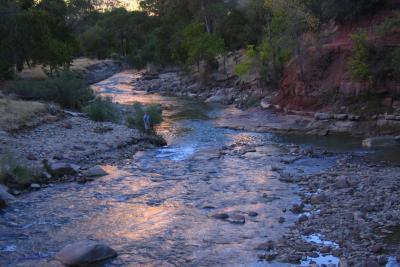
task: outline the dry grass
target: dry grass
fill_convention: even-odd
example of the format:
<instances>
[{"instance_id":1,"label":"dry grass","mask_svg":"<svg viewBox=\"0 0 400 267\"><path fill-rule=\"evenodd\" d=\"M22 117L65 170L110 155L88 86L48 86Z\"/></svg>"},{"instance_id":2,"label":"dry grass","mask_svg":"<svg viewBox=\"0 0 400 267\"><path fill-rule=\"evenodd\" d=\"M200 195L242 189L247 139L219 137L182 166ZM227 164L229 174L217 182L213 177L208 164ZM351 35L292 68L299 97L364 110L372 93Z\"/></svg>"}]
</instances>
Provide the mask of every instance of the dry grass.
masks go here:
<instances>
[{"instance_id":1,"label":"dry grass","mask_svg":"<svg viewBox=\"0 0 400 267\"><path fill-rule=\"evenodd\" d=\"M43 70L41 65L37 65L37 66L30 68L27 67L17 74L18 77L25 80L36 79L45 79L47 76ZM71 65L71 70L74 71L79 71L84 69L99 62L101 62L101 60L86 58L76 58L78 59L74 59Z\"/></svg>"},{"instance_id":2,"label":"dry grass","mask_svg":"<svg viewBox=\"0 0 400 267\"><path fill-rule=\"evenodd\" d=\"M37 66L30 68L25 68L19 73L17 73L17 76L22 79L26 80L35 79L45 79L47 76L40 65L37 65Z\"/></svg>"},{"instance_id":3,"label":"dry grass","mask_svg":"<svg viewBox=\"0 0 400 267\"><path fill-rule=\"evenodd\" d=\"M73 71L78 71L86 68L97 63L101 62L102 60L86 58L77 58L72 62L71 69Z\"/></svg>"},{"instance_id":4,"label":"dry grass","mask_svg":"<svg viewBox=\"0 0 400 267\"><path fill-rule=\"evenodd\" d=\"M0 98L0 129L7 131L17 129L24 125L29 125L33 123L37 117L37 116L46 112L46 105L42 103L33 101L27 101L13 100L6 98Z\"/></svg>"}]
</instances>

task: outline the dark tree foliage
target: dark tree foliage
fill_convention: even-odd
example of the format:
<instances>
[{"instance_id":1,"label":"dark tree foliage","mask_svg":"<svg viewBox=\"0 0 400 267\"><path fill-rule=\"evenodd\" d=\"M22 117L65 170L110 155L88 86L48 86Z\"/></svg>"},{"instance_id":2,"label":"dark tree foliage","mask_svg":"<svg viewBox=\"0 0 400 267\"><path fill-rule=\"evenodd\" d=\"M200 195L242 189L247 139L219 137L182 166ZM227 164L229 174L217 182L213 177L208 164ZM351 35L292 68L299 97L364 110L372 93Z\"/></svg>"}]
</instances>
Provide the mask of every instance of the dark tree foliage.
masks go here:
<instances>
[{"instance_id":1,"label":"dark tree foliage","mask_svg":"<svg viewBox=\"0 0 400 267\"><path fill-rule=\"evenodd\" d=\"M20 71L25 66L31 66L35 64L41 64L49 67L50 73L60 67L67 67L71 61L74 47L74 37L70 28L67 24L67 4L62 0L43 0L37 4L36 1L21 0L17 1L13 0L8 0L0 2L0 32L2 37L0 40L0 79L11 78L15 70Z\"/></svg>"},{"instance_id":2,"label":"dark tree foliage","mask_svg":"<svg viewBox=\"0 0 400 267\"><path fill-rule=\"evenodd\" d=\"M281 40L276 36L271 39L272 15L268 2L277 3L282 1L249 0L247 5L238 7L235 0L139 0L141 9L137 11L129 11L119 7L119 0L0 0L0 79L12 78L14 72L36 64L47 66L51 74L61 68L67 68L75 56L86 56L100 58L116 57L126 61L136 67L142 67L149 62L165 65L178 62L188 64L193 61L208 60L215 53L228 50L235 50L251 46L258 47L263 46L272 56L274 63L278 54L275 43ZM373 13L385 6L387 0L298 0L298 5L307 7L306 14L310 13L322 23L335 19L340 22L352 21ZM189 34L191 27L197 30ZM275 17L286 16L276 13ZM198 42L210 45L209 47Z\"/></svg>"},{"instance_id":3,"label":"dark tree foliage","mask_svg":"<svg viewBox=\"0 0 400 267\"><path fill-rule=\"evenodd\" d=\"M363 16L375 13L381 9L387 4L388 0L307 0L306 2L309 7L314 14L323 22L327 22L331 19L334 19L339 22L348 22L356 20Z\"/></svg>"}]
</instances>

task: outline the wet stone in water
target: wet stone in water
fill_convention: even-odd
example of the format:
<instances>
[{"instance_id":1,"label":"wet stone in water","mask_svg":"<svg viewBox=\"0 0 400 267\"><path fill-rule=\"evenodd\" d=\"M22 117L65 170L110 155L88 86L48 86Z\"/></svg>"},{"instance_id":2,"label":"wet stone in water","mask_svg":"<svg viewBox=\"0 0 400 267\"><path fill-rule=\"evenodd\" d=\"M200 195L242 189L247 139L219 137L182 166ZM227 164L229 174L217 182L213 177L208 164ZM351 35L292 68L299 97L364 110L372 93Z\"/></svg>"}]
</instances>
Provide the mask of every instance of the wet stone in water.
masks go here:
<instances>
[{"instance_id":1,"label":"wet stone in water","mask_svg":"<svg viewBox=\"0 0 400 267\"><path fill-rule=\"evenodd\" d=\"M211 215L211 217L216 219L225 220L229 218L229 215L225 213L219 213Z\"/></svg>"},{"instance_id":2,"label":"wet stone in water","mask_svg":"<svg viewBox=\"0 0 400 267\"><path fill-rule=\"evenodd\" d=\"M256 212L250 212L247 214L251 217L257 217L258 215L258 213Z\"/></svg>"},{"instance_id":3,"label":"wet stone in water","mask_svg":"<svg viewBox=\"0 0 400 267\"><path fill-rule=\"evenodd\" d=\"M234 224L245 224L245 217L243 215L237 214L235 214L226 219L231 223Z\"/></svg>"},{"instance_id":4,"label":"wet stone in water","mask_svg":"<svg viewBox=\"0 0 400 267\"><path fill-rule=\"evenodd\" d=\"M152 199L149 200L145 203L150 206L160 206L163 202L162 200Z\"/></svg>"}]
</instances>

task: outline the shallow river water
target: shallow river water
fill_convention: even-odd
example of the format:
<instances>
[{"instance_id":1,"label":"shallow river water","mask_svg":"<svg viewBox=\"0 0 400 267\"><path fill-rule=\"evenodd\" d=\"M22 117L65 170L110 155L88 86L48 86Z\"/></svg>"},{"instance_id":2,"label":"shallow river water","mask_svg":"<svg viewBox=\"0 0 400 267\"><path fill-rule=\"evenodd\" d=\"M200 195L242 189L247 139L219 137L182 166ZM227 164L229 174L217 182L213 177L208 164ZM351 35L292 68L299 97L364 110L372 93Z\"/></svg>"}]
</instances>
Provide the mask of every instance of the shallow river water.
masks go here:
<instances>
[{"instance_id":1,"label":"shallow river water","mask_svg":"<svg viewBox=\"0 0 400 267\"><path fill-rule=\"evenodd\" d=\"M68 243L84 239L100 240L107 243L118 252L119 256L105 264L105 266L290 266L282 263L266 263L258 260L259 251L254 248L261 244L278 238L297 220L297 215L281 211L299 201L297 185L280 183L271 167L281 164L281 160L288 157L287 148L281 144L299 143L299 138L221 129L214 126L213 119L224 112L223 107L205 105L190 99L152 95L136 91L131 83L136 74L122 73L96 85L95 89L103 94L112 96L115 102L130 104L136 101L144 103L159 103L163 105L165 121L156 130L167 139L168 146L141 152L115 166L105 166L111 175L83 185L74 183L56 185L22 196L19 202L5 210L0 216L0 266L58 266L52 259L55 253ZM320 172L334 165L336 158L332 156L323 158L304 158L291 165L289 172L313 173ZM221 148L234 144L238 147L248 142L258 145L257 152L264 154L262 158L243 155L221 155ZM318 263L337 263L337 258L321 257ZM226 213L234 220L221 220L212 215ZM285 217L285 223L278 223L278 217ZM351 149L359 152L359 146L355 145ZM314 146L313 142L304 142L308 146ZM355 144L360 141L348 141Z\"/></svg>"}]
</instances>

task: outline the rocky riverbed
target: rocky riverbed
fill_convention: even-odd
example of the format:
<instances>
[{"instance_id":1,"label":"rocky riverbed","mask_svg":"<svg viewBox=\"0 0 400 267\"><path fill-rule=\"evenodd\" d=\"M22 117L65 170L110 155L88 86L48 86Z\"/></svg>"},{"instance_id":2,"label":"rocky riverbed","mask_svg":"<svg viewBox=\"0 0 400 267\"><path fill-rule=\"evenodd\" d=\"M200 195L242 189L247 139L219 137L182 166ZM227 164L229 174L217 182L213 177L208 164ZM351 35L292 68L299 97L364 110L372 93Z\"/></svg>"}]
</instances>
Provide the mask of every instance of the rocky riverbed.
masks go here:
<instances>
[{"instance_id":1,"label":"rocky riverbed","mask_svg":"<svg viewBox=\"0 0 400 267\"><path fill-rule=\"evenodd\" d=\"M132 129L122 125L108 122L100 123L92 121L80 114L68 112L68 114L55 116L47 115L46 122L35 128L22 131L13 134L4 132L0 135L1 149L2 153L10 153L17 163L27 167L35 178L31 178L26 181L14 181L12 177L4 182L11 188L10 193L19 194L26 190L37 190L50 184L61 182L70 182L77 181L81 183L93 180L93 175L88 174L87 170L97 165L114 164L133 155L138 151L160 145L164 142L161 138L142 134L136 129Z\"/></svg>"},{"instance_id":2,"label":"rocky riverbed","mask_svg":"<svg viewBox=\"0 0 400 267\"><path fill-rule=\"evenodd\" d=\"M114 101L126 104L135 102L150 103L157 102L163 105L165 120L158 130L168 142L168 146L138 151L142 137L135 131L119 125L93 123L73 113L24 134L12 137L21 151L21 156L32 162L46 158L80 163L84 167L99 164L104 176L86 184L78 183L51 184L29 194L22 195L0 214L0 266L61 266L54 257L65 262L70 262L65 251L73 251L86 260L97 244L106 255L119 255L104 266L154 266L167 265L190 266L364 266L399 266L400 185L398 178L399 168L398 154L386 161L378 156L388 152L367 150L361 148L361 139L320 137L310 139L306 136L278 135L271 132L256 132L249 128L220 127L221 120L241 113L239 109L199 102L189 98L169 97L149 92L142 86L152 80L143 78L141 73L125 73L117 75L97 85L97 92L113 96ZM277 125L284 123L284 118L271 113L266 119ZM45 148L54 144L55 150ZM295 116L291 124L296 125Z\"/></svg>"},{"instance_id":3,"label":"rocky riverbed","mask_svg":"<svg viewBox=\"0 0 400 267\"><path fill-rule=\"evenodd\" d=\"M297 219L291 229L278 240L269 240L262 248L259 256L262 260L287 262L304 266L317 266L324 264L331 266L396 266L400 265L399 227L400 209L400 182L398 178L400 166L396 164L371 160L366 156L337 153L332 154L326 151L302 149L293 144L289 149L290 160L281 160L279 164L272 167L278 179L286 183L299 185L301 202L281 211L297 214ZM317 158L334 156L336 159L335 164L323 172L308 175L306 171L292 171L300 165L302 170L306 166L300 163L309 157ZM247 146L239 154L251 159L265 157L258 152L260 147ZM230 147L224 152L228 154L237 153L236 147ZM285 222L284 214L279 221Z\"/></svg>"}]
</instances>

